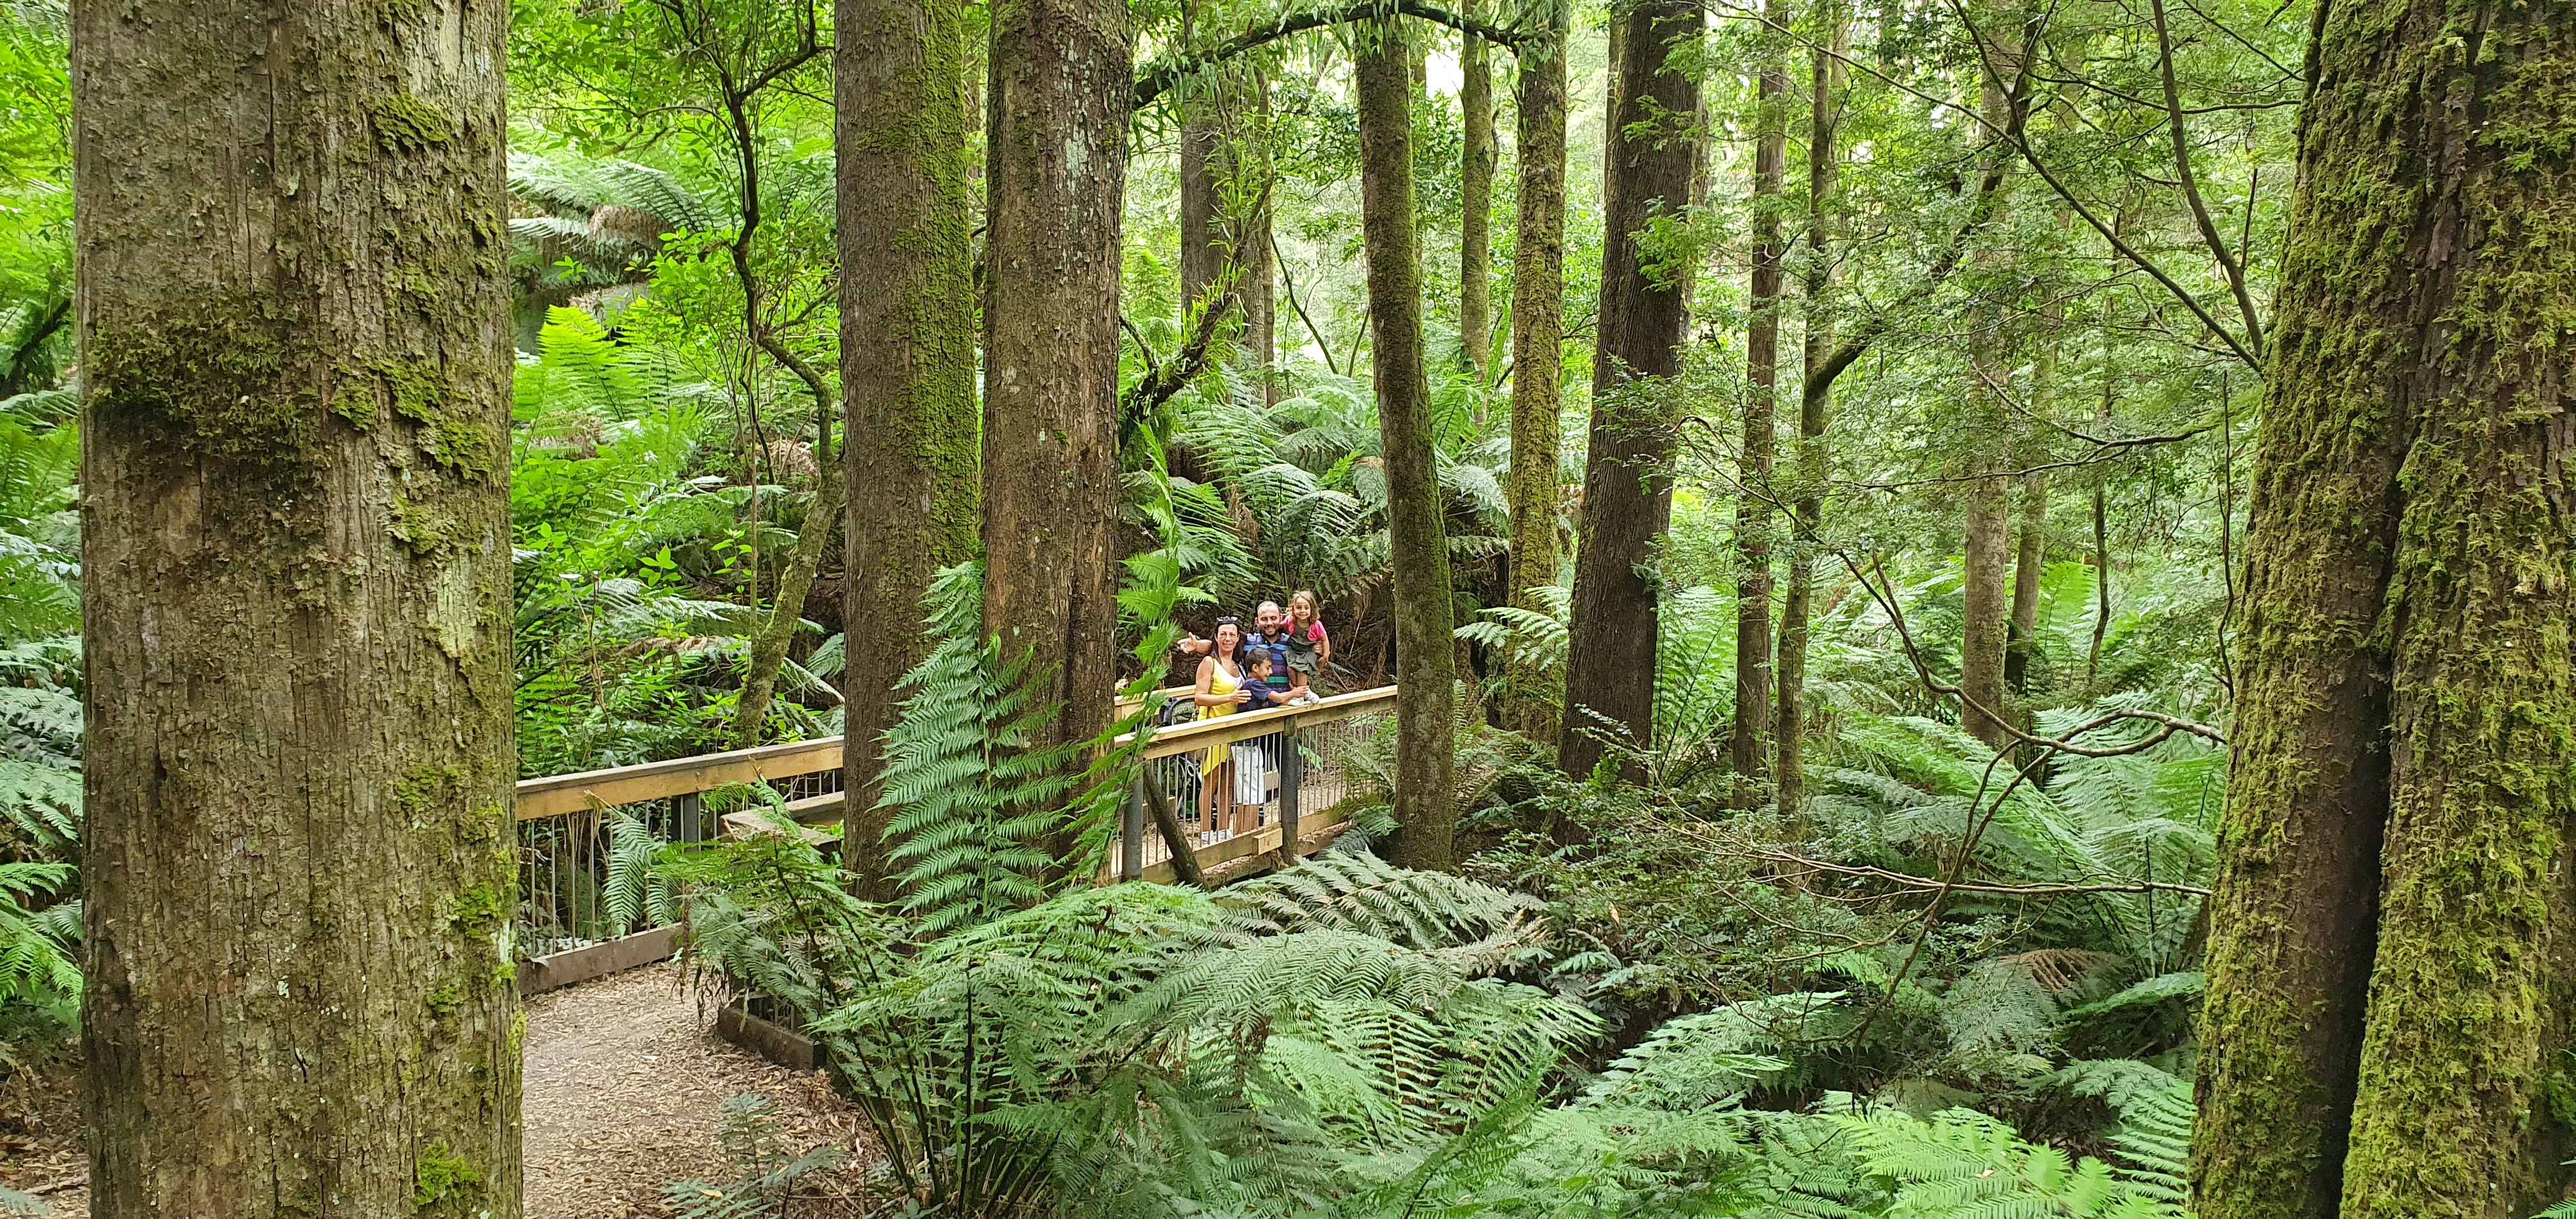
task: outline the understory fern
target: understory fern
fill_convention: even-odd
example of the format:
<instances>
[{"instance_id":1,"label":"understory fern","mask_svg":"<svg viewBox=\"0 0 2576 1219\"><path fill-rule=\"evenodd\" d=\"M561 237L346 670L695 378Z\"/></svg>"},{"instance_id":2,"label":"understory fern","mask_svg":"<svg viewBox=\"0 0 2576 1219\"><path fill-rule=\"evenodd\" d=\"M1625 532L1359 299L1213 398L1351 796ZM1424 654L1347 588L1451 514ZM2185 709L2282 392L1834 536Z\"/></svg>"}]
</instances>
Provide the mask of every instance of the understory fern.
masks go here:
<instances>
[{"instance_id":1,"label":"understory fern","mask_svg":"<svg viewBox=\"0 0 2576 1219\"><path fill-rule=\"evenodd\" d=\"M894 811L889 824L890 858L904 868L905 904L934 934L968 926L1044 899L1044 876L1053 862L1045 840L1061 828L1082 742L1039 743L1060 709L1042 698L1043 678L1024 657L1008 657L999 641L980 639L980 568L968 563L942 572L932 591L932 631L942 641L901 683L908 696L904 712L887 737L883 805Z\"/></svg>"},{"instance_id":2,"label":"understory fern","mask_svg":"<svg viewBox=\"0 0 2576 1219\"><path fill-rule=\"evenodd\" d=\"M2181 1219L2180 1204L2128 1180L2098 1158L2075 1159L2058 1148L2026 1142L2000 1120L1972 1110L1952 1109L1922 1120L1892 1109L1838 1119L1868 1170L1888 1182L1894 1198L1884 1213L1892 1219L1927 1219L1975 1216L2062 1216L2068 1219Z\"/></svg>"}]
</instances>

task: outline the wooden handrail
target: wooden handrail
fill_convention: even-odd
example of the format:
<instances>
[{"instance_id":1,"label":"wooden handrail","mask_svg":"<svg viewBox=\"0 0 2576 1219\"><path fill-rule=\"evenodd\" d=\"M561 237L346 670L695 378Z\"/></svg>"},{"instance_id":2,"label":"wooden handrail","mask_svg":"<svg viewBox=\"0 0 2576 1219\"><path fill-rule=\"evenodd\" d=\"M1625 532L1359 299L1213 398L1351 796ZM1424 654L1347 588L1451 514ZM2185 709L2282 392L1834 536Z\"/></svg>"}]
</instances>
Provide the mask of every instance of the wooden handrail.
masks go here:
<instances>
[{"instance_id":1,"label":"wooden handrail","mask_svg":"<svg viewBox=\"0 0 2576 1219\"><path fill-rule=\"evenodd\" d=\"M595 805L612 806L703 792L729 784L791 777L838 769L843 763L843 738L837 736L636 765L524 780L516 785L517 820L526 821L581 812ZM1147 758L1169 757L1232 742L1294 730L1393 708L1398 688L1386 686L1328 697L1314 703L1190 722L1156 730L1143 755ZM1132 744L1133 733L1117 737L1118 745Z\"/></svg>"},{"instance_id":2,"label":"wooden handrail","mask_svg":"<svg viewBox=\"0 0 2576 1219\"><path fill-rule=\"evenodd\" d=\"M580 812L596 804L610 806L702 792L724 785L795 776L838 769L843 764L843 738L837 736L622 767L526 780L517 783L517 819L523 821Z\"/></svg>"},{"instance_id":3,"label":"wooden handrail","mask_svg":"<svg viewBox=\"0 0 2576 1219\"><path fill-rule=\"evenodd\" d=\"M1221 744L1276 734L1392 709L1399 690L1393 685L1332 696L1303 706L1276 708L1184 723L1156 730L1143 755L1148 759L1178 755ZM1132 743L1135 735L1125 734L1116 739L1119 746Z\"/></svg>"}]
</instances>

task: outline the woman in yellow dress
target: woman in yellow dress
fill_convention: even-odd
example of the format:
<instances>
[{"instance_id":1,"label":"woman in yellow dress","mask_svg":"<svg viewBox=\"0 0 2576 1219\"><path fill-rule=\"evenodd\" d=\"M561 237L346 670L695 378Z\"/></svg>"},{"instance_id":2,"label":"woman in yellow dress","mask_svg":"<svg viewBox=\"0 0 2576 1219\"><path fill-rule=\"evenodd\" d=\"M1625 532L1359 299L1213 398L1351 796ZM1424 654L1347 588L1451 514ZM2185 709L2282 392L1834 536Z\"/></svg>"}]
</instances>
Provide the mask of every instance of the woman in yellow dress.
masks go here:
<instances>
[{"instance_id":1,"label":"woman in yellow dress","mask_svg":"<svg viewBox=\"0 0 2576 1219\"><path fill-rule=\"evenodd\" d=\"M1237 619L1219 618L1210 652L1198 667L1193 698L1202 720L1231 715L1252 697L1245 688L1241 660L1242 631ZM1231 813L1232 779L1229 745L1211 746L1203 760L1202 835L1220 827L1219 809Z\"/></svg>"}]
</instances>

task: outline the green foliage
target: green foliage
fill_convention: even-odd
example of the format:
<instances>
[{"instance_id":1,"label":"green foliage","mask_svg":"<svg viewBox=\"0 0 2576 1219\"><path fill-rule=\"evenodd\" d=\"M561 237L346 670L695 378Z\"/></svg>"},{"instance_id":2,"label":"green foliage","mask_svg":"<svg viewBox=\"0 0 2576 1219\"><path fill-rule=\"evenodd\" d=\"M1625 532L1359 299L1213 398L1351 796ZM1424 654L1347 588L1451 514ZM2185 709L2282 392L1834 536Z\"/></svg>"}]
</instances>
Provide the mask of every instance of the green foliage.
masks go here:
<instances>
[{"instance_id":1,"label":"green foliage","mask_svg":"<svg viewBox=\"0 0 2576 1219\"><path fill-rule=\"evenodd\" d=\"M1045 841L1063 825L1062 802L1073 788L1084 741L1033 747L1060 711L1038 695L1046 681L1025 656L1009 657L998 639L980 639L982 567L969 563L940 573L928 596L932 634L942 642L901 683L908 695L904 713L887 737L883 803L895 811L889 825L890 859L904 868L905 910L918 915L932 934L982 922L1044 897L1044 874L1054 863Z\"/></svg>"},{"instance_id":2,"label":"green foliage","mask_svg":"<svg viewBox=\"0 0 2576 1219\"><path fill-rule=\"evenodd\" d=\"M1926 1120L1887 1110L1839 1120L1853 1140L1862 1164L1893 1186L1895 1197L1884 1213L1892 1219L1929 1219L1936 1216L2066 1216L2083 1219L2180 1219L2182 1209L2124 1184L2106 1164L2088 1156L2077 1162L2057 1148L2028 1143L1995 1118L1972 1110L1948 1110Z\"/></svg>"}]
</instances>

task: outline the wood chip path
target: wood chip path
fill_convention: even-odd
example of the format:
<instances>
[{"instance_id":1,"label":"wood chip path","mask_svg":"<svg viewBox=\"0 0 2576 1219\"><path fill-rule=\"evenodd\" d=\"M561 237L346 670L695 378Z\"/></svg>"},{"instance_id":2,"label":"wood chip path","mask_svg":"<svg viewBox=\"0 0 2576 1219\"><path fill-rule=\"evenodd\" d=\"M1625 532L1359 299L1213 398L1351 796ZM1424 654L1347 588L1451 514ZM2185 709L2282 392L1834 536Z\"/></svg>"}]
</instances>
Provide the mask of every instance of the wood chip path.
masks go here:
<instances>
[{"instance_id":1,"label":"wood chip path","mask_svg":"<svg viewBox=\"0 0 2576 1219\"><path fill-rule=\"evenodd\" d=\"M732 1177L716 1138L721 1109L728 1098L755 1092L775 1105L774 1133L797 1153L830 1142L854 1149L853 1163L865 1162L858 1117L819 1076L779 1068L709 1034L699 997L688 990L677 967L664 963L531 998L522 1105L526 1219L623 1219L664 1216L663 1185L689 1177L722 1182ZM0 1188L37 1191L56 1216L79 1216L88 1211L74 1087L68 1078L0 1090ZM786 1211L797 1219L861 1214L856 1206L808 1196ZM856 1168L811 1183L825 1196L854 1191ZM0 1204L0 1215L26 1214Z\"/></svg>"}]
</instances>

